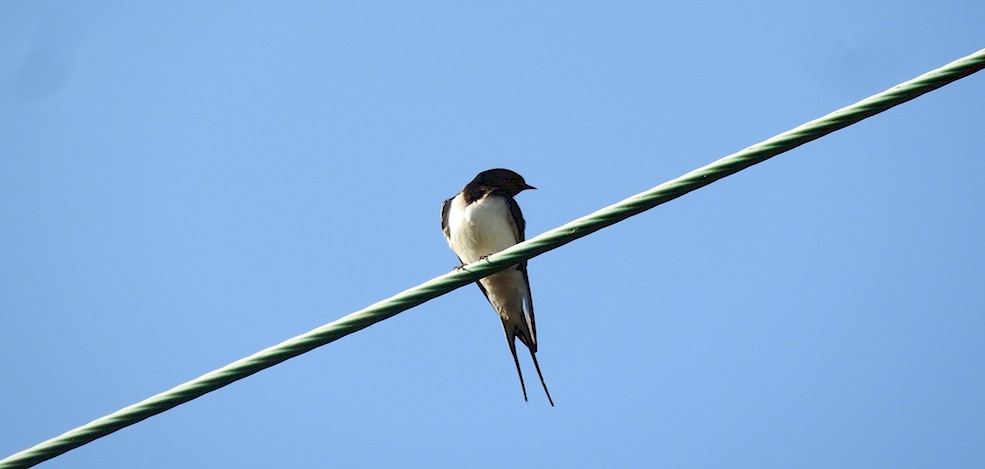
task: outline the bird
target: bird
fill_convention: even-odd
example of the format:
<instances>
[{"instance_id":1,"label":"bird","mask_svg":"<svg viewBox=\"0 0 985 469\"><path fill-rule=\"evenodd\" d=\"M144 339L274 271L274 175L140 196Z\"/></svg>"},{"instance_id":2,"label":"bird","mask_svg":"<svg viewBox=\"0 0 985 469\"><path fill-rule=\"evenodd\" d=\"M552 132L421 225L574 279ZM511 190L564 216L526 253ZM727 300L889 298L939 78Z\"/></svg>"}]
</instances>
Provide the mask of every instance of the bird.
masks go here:
<instances>
[{"instance_id":1,"label":"bird","mask_svg":"<svg viewBox=\"0 0 985 469\"><path fill-rule=\"evenodd\" d=\"M512 170L497 168L481 172L455 196L443 202L441 210L441 227L448 244L463 266L475 262L525 240L525 221L519 206L514 198L522 191L536 188L526 183L523 177ZM515 340L519 339L528 349L550 405L554 406L536 357L537 343L535 319L526 261L475 282L501 320L508 345L514 361L525 401L528 400L522 372L517 356Z\"/></svg>"}]
</instances>

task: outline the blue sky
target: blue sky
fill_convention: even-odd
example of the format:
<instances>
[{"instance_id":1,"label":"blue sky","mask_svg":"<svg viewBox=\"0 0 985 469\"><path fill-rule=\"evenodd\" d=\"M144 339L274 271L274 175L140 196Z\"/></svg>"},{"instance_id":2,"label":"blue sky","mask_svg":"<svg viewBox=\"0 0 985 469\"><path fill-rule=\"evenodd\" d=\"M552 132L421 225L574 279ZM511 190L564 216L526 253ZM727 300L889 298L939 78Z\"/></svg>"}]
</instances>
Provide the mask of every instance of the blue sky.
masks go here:
<instances>
[{"instance_id":1,"label":"blue sky","mask_svg":"<svg viewBox=\"0 0 985 469\"><path fill-rule=\"evenodd\" d=\"M985 2L932 2L502 2L481 5L462 2L27 2L0 2L0 344L0 456L9 455L448 271L457 263L439 231L438 206L482 169L513 168L540 190L520 194L530 237L985 47ZM470 286L47 462L43 467L699 467L977 467L985 466L985 139L985 75L978 74L531 261L542 366L557 407L551 408L535 384L524 404L498 320L477 289Z\"/></svg>"}]
</instances>

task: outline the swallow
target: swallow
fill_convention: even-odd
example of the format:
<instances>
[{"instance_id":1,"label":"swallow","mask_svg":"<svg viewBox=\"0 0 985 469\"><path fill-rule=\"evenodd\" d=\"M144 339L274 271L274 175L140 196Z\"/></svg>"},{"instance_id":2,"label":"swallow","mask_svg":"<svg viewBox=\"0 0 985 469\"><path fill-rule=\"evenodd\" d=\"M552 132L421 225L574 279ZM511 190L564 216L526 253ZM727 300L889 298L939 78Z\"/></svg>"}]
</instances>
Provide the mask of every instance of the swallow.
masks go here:
<instances>
[{"instance_id":1,"label":"swallow","mask_svg":"<svg viewBox=\"0 0 985 469\"><path fill-rule=\"evenodd\" d=\"M523 177L513 171L505 169L491 169L480 173L455 196L443 202L441 212L441 227L450 247L463 265L475 262L525 240L525 223L521 210L514 197L522 191L536 188L526 183ZM514 340L519 339L529 350L534 365L550 404L554 406L536 358L537 345L535 319L526 261L479 280L477 285L493 308L501 318L507 342L515 364L525 401L527 395Z\"/></svg>"}]
</instances>

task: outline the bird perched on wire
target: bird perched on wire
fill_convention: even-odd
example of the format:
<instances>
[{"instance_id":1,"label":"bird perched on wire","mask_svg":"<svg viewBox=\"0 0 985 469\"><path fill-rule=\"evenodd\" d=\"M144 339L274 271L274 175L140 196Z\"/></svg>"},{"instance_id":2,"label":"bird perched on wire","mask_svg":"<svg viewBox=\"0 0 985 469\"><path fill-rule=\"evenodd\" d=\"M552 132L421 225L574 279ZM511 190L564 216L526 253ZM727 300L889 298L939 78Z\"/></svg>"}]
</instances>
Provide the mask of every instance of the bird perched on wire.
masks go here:
<instances>
[{"instance_id":1,"label":"bird perched on wire","mask_svg":"<svg viewBox=\"0 0 985 469\"><path fill-rule=\"evenodd\" d=\"M525 239L525 223L520 208L513 198L522 191L535 188L525 182L524 178L515 172L505 169L491 169L480 173L457 194L442 204L441 217L442 230L450 246L464 266L521 242ZM515 363L525 401L527 395L516 351L515 339L519 339L529 350L536 370L551 406L554 404L543 378L536 356L537 346L535 319L526 261L480 280L476 283L493 308L500 315L508 344Z\"/></svg>"}]
</instances>

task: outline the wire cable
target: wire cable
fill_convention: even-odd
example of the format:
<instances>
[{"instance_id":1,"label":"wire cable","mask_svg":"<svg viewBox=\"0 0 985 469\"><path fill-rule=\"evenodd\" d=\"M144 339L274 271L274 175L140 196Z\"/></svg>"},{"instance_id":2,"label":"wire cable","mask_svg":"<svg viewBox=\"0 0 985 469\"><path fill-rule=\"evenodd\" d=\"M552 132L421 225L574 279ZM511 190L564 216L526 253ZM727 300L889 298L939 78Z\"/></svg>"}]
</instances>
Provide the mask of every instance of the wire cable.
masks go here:
<instances>
[{"instance_id":1,"label":"wire cable","mask_svg":"<svg viewBox=\"0 0 985 469\"><path fill-rule=\"evenodd\" d=\"M532 238L463 268L440 276L332 322L251 355L159 394L105 416L1 460L0 469L30 467L208 393L381 321L458 288L638 214L775 156L891 108L985 68L985 48L975 53L834 112L785 132L648 190Z\"/></svg>"}]
</instances>

